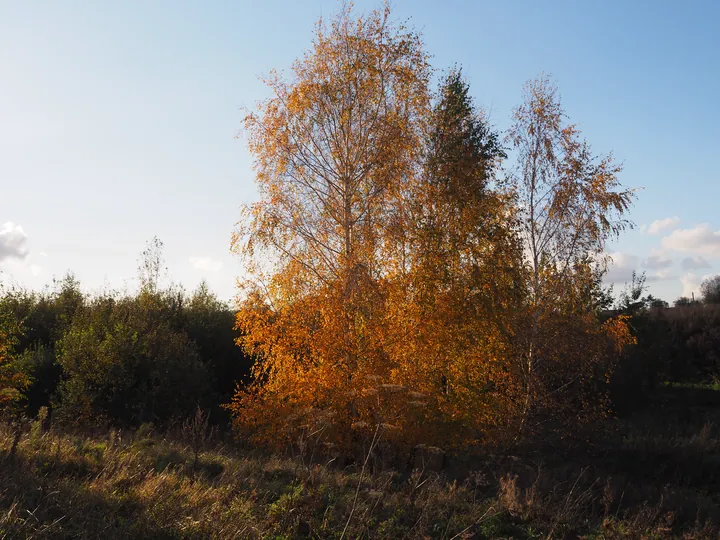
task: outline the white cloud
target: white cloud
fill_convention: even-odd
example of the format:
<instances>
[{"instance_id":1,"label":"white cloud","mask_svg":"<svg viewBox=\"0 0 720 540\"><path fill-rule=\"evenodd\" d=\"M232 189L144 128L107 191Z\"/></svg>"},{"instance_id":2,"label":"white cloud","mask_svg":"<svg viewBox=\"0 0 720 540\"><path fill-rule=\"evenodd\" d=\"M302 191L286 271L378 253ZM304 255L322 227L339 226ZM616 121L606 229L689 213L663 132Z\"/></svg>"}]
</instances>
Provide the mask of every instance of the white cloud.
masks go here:
<instances>
[{"instance_id":1,"label":"white cloud","mask_svg":"<svg viewBox=\"0 0 720 540\"><path fill-rule=\"evenodd\" d=\"M707 260L700 255L693 257L688 257L684 258L681 262L682 268L685 270L689 270L706 269L712 267Z\"/></svg>"},{"instance_id":2,"label":"white cloud","mask_svg":"<svg viewBox=\"0 0 720 540\"><path fill-rule=\"evenodd\" d=\"M691 252L712 257L720 257L720 231L712 231L708 224L701 224L694 228L690 229L679 229L674 231L669 235L661 240L661 244L664 248L684 252Z\"/></svg>"},{"instance_id":3,"label":"white cloud","mask_svg":"<svg viewBox=\"0 0 720 540\"><path fill-rule=\"evenodd\" d=\"M646 276L646 282L653 282L670 280L678 278L677 276L671 273L669 269L665 269L657 271L653 274Z\"/></svg>"},{"instance_id":4,"label":"white cloud","mask_svg":"<svg viewBox=\"0 0 720 540\"><path fill-rule=\"evenodd\" d=\"M647 229L647 234L656 234L666 229L671 228L680 223L680 219L676 216L670 217L660 220L653 221Z\"/></svg>"},{"instance_id":5,"label":"white cloud","mask_svg":"<svg viewBox=\"0 0 720 540\"><path fill-rule=\"evenodd\" d=\"M0 262L4 260L13 258L20 259L24 259L27 254L27 250L26 246L27 240L27 236L22 227L11 222L6 222L0 229Z\"/></svg>"},{"instance_id":6,"label":"white cloud","mask_svg":"<svg viewBox=\"0 0 720 540\"><path fill-rule=\"evenodd\" d=\"M654 255L649 257L643 261L643 267L654 270L661 270L669 268L673 265L673 261L670 259L662 255Z\"/></svg>"},{"instance_id":7,"label":"white cloud","mask_svg":"<svg viewBox=\"0 0 720 540\"><path fill-rule=\"evenodd\" d=\"M607 254L613 259L608 266L608 270L604 278L607 283L622 283L629 282L632 277L632 272L638 268L639 260L637 256L625 254L625 253L616 252Z\"/></svg>"},{"instance_id":8,"label":"white cloud","mask_svg":"<svg viewBox=\"0 0 720 540\"><path fill-rule=\"evenodd\" d=\"M29 267L28 267L33 276L37 276L41 274L43 270L42 267L36 264L30 264Z\"/></svg>"},{"instance_id":9,"label":"white cloud","mask_svg":"<svg viewBox=\"0 0 720 540\"><path fill-rule=\"evenodd\" d=\"M223 267L223 263L215 260L209 257L199 256L190 256L189 260L193 267L200 270L215 272L219 271Z\"/></svg>"},{"instance_id":10,"label":"white cloud","mask_svg":"<svg viewBox=\"0 0 720 540\"><path fill-rule=\"evenodd\" d=\"M691 297L694 293L698 293L699 287L701 281L696 274L692 273L688 273L685 275L679 278L683 286L683 291L682 296L687 297Z\"/></svg>"},{"instance_id":11,"label":"white cloud","mask_svg":"<svg viewBox=\"0 0 720 540\"><path fill-rule=\"evenodd\" d=\"M683 285L683 292L682 296L690 297L694 294L695 298L698 299L700 295L699 293L700 285L707 279L714 277L710 274L706 274L699 276L692 272L690 272L680 277L680 280Z\"/></svg>"}]
</instances>

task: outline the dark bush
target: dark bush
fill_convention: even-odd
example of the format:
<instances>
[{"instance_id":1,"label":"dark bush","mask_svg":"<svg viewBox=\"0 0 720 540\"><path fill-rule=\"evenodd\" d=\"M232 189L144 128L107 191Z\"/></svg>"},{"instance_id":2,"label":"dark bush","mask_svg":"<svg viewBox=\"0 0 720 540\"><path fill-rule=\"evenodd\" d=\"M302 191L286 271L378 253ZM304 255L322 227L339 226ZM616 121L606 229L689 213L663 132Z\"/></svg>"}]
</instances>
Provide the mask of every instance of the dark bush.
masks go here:
<instances>
[{"instance_id":1,"label":"dark bush","mask_svg":"<svg viewBox=\"0 0 720 540\"><path fill-rule=\"evenodd\" d=\"M708 385L720 383L720 305L695 304L670 308L656 308L635 312L630 321L638 343L628 349L613 374L613 401L621 408L634 402L642 402L646 396L661 384L689 384Z\"/></svg>"},{"instance_id":2,"label":"dark bush","mask_svg":"<svg viewBox=\"0 0 720 540\"><path fill-rule=\"evenodd\" d=\"M60 414L63 419L101 420L120 425L138 425L143 422L168 423L171 419L187 416L209 393L209 375L195 346L184 332L174 329L171 324L172 313L163 294L144 291L136 297L119 298L103 297L92 300L82 313L77 314L72 324L60 341L58 359L64 373L59 395Z\"/></svg>"}]
</instances>

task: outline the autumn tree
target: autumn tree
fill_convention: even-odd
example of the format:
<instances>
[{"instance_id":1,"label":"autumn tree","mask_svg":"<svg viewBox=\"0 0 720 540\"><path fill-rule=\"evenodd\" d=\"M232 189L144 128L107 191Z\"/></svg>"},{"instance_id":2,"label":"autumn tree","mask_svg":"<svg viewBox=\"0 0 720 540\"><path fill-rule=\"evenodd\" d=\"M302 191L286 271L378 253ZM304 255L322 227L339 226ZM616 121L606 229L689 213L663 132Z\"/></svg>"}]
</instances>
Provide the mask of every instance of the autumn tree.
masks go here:
<instances>
[{"instance_id":1,"label":"autumn tree","mask_svg":"<svg viewBox=\"0 0 720 540\"><path fill-rule=\"evenodd\" d=\"M354 20L347 5L329 24L319 23L311 51L295 63L289 80L274 73L266 80L273 94L244 120L261 200L245 207L231 246L245 263L245 279L241 280L237 325L242 334L238 342L256 359L252 384L240 390L231 405L237 427L271 443L294 441L299 429L309 433L333 432L352 441L352 426L392 425L408 443L415 432L454 444L474 443L509 428L526 427L527 419L545 411L587 411L601 401L598 374L607 375L607 363L630 338L622 320L599 324L599 306L608 302L601 290L605 242L629 225L623 218L632 196L617 183L618 168L609 157L596 159L573 125L567 125L554 88L544 79L530 84L508 139L518 163L509 179L497 178L506 151L481 110L473 104L467 84L456 69L447 75L434 99L427 87L430 71L419 36L390 22L388 8Z\"/></svg>"},{"instance_id":2,"label":"autumn tree","mask_svg":"<svg viewBox=\"0 0 720 540\"><path fill-rule=\"evenodd\" d=\"M599 328L592 305L592 292L606 268L605 244L632 224L624 218L633 198L633 192L621 186L617 177L623 168L614 162L611 155L596 157L576 126L568 123L556 88L547 77L541 77L525 85L524 103L517 108L508 138L516 157L516 164L509 176L509 187L515 192L519 234L522 238L528 292L525 331L519 334L521 344L517 366L524 390L523 423L532 409L550 409L561 404L582 412L587 411L597 394L596 388L586 389L581 385L597 381L592 375L607 356L614 343L620 345L628 340L627 330L619 321L610 321L605 328ZM608 351L604 348L603 336L608 330L612 334ZM579 391L572 399L567 393Z\"/></svg>"},{"instance_id":3,"label":"autumn tree","mask_svg":"<svg viewBox=\"0 0 720 540\"><path fill-rule=\"evenodd\" d=\"M13 354L21 322L14 318L4 303L0 303L0 410L18 401L29 382L28 378L19 368Z\"/></svg>"},{"instance_id":4,"label":"autumn tree","mask_svg":"<svg viewBox=\"0 0 720 540\"><path fill-rule=\"evenodd\" d=\"M435 398L443 419L454 419L452 431L456 437L484 438L506 418L509 404L505 361L506 333L511 323L508 315L517 309L513 306L523 296L519 245L512 229L511 199L496 186L496 176L505 153L497 133L492 130L483 112L474 105L467 83L459 70L451 70L442 81L429 119L422 174L409 201L411 216L407 229L410 261L404 274L397 275L393 281L390 318L396 335L388 344L403 381Z\"/></svg>"},{"instance_id":5,"label":"autumn tree","mask_svg":"<svg viewBox=\"0 0 720 540\"><path fill-rule=\"evenodd\" d=\"M354 19L347 4L329 24L319 22L311 49L293 65L289 80L273 73L265 80L273 95L245 118L245 127L255 162L260 201L245 207L231 246L244 261L248 278L242 282L237 323L244 334L240 341L247 351L261 358L255 369L255 379L263 383L237 399L236 406L245 408L238 418L248 422L253 417L251 404L261 400L276 400L277 409L297 410L326 403L347 404L341 415L355 414L350 387L360 385L367 375L388 375L377 327L384 300L383 280L403 261L397 238L405 217L403 201L418 172L424 122L429 101L428 82L430 71L420 38L411 31L390 21L388 8Z\"/></svg>"}]
</instances>

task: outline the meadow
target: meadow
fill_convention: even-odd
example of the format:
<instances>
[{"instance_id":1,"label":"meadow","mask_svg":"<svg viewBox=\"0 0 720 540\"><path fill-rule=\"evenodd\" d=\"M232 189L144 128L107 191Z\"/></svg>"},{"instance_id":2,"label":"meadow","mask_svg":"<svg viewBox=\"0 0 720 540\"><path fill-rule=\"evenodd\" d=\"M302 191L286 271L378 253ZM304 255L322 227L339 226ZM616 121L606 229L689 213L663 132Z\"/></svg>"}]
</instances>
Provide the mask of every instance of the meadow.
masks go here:
<instances>
[{"instance_id":1,"label":"meadow","mask_svg":"<svg viewBox=\"0 0 720 540\"><path fill-rule=\"evenodd\" d=\"M586 444L572 448L515 449L514 454L447 455L441 462L415 453L404 467L390 466L372 455L349 460L308 445L304 453L272 455L205 430L200 447L180 427L158 433L147 424L136 430L95 430L85 433L46 429L41 420L23 424L21 432L4 425L0 437L0 538L584 538L715 538L720 524L720 393L710 387L664 387L646 408L613 422ZM193 449L201 449L196 462Z\"/></svg>"}]
</instances>

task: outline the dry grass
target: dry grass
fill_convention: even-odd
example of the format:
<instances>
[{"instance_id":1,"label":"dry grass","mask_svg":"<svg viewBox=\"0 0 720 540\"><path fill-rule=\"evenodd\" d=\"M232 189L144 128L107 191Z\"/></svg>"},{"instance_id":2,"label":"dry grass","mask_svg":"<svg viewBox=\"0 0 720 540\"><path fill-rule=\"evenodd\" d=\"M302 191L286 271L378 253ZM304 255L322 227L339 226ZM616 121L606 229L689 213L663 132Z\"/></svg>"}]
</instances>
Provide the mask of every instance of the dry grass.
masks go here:
<instances>
[{"instance_id":1,"label":"dry grass","mask_svg":"<svg viewBox=\"0 0 720 540\"><path fill-rule=\"evenodd\" d=\"M512 460L493 460L453 482L437 472L360 471L362 463L342 469L303 461L244 452L212 442L197 458L192 446L143 431L122 437L113 431L100 438L44 432L34 425L20 439L15 456L9 456L14 434L6 428L0 430L0 538L341 538L378 538L717 538L718 510L712 493L681 485L652 485L627 477L601 473L598 467L565 465L540 468ZM668 446L684 458L712 454L719 448L714 429L710 425L671 441L647 434L624 438L625 452L664 452Z\"/></svg>"},{"instance_id":2,"label":"dry grass","mask_svg":"<svg viewBox=\"0 0 720 540\"><path fill-rule=\"evenodd\" d=\"M203 453L193 473L193 450L159 437L126 437L121 441L113 434L101 439L59 434L29 434L23 437L13 458L8 457L13 435L3 430L0 437L0 538L338 538L347 524L346 537L440 537L451 538L462 531L471 532L489 515L488 501L474 500L467 488L443 485L438 476L431 479L412 477L412 483L393 472L374 474L335 470L320 465L304 466L296 460L238 455L218 447ZM354 505L354 519L347 519Z\"/></svg>"}]
</instances>

